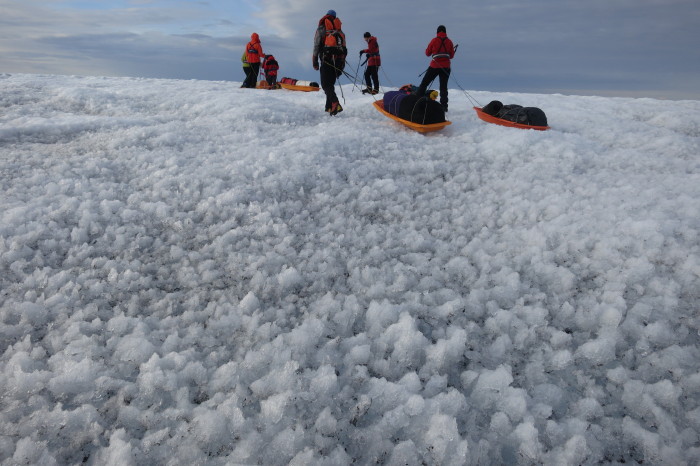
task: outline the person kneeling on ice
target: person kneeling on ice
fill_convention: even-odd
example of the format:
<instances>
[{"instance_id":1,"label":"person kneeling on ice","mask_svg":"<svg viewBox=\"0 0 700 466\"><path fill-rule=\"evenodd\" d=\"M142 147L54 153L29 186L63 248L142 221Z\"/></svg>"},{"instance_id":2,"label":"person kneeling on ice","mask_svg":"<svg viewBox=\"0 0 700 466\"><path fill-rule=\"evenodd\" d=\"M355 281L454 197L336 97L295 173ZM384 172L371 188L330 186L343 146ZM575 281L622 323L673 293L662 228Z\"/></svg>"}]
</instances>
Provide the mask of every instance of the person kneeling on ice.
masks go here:
<instances>
[{"instance_id":1,"label":"person kneeling on ice","mask_svg":"<svg viewBox=\"0 0 700 466\"><path fill-rule=\"evenodd\" d=\"M270 89L277 89L277 77L279 66L276 60L273 55L265 55L262 67L265 75L266 80Z\"/></svg>"},{"instance_id":2,"label":"person kneeling on ice","mask_svg":"<svg viewBox=\"0 0 700 466\"><path fill-rule=\"evenodd\" d=\"M319 21L314 39L313 56L313 68L320 71L320 83L326 95L325 111L333 116L343 110L334 89L336 80L341 74L345 66L345 60L347 53L347 49L345 45L345 36L342 30L342 24L334 10L329 10Z\"/></svg>"},{"instance_id":3,"label":"person kneeling on ice","mask_svg":"<svg viewBox=\"0 0 700 466\"><path fill-rule=\"evenodd\" d=\"M381 65L381 61L377 39L376 37L372 36L370 32L365 32L364 39L368 43L368 48L360 51L359 55L366 54L366 61L367 67L364 74L366 84L366 88L362 91L363 95L368 93L374 95L379 94L379 85L378 70Z\"/></svg>"}]
</instances>

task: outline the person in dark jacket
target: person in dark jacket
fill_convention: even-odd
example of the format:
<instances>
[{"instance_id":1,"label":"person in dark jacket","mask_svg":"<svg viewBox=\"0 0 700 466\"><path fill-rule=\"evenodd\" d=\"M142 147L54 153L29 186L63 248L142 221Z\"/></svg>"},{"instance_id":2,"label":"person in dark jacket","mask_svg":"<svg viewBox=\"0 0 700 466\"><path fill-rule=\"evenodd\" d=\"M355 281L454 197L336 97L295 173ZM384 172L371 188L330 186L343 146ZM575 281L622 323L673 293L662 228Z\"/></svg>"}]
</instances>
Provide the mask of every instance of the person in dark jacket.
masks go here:
<instances>
[{"instance_id":1,"label":"person in dark jacket","mask_svg":"<svg viewBox=\"0 0 700 466\"><path fill-rule=\"evenodd\" d=\"M334 89L336 80L344 70L347 51L345 44L345 37L342 31L342 24L334 10L329 10L319 21L315 34L313 52L313 68L320 71L320 83L326 95L325 111L333 116L343 110Z\"/></svg>"},{"instance_id":2,"label":"person in dark jacket","mask_svg":"<svg viewBox=\"0 0 700 466\"><path fill-rule=\"evenodd\" d=\"M440 101L446 113L448 108L448 82L451 70L451 60L454 56L455 50L453 43L447 36L445 25L440 25L437 29L437 33L436 37L432 39L425 51L426 56L432 57L428 69L427 69L417 92L418 95L424 95L429 85L433 82L436 77L439 77Z\"/></svg>"},{"instance_id":3,"label":"person in dark jacket","mask_svg":"<svg viewBox=\"0 0 700 466\"><path fill-rule=\"evenodd\" d=\"M270 89L275 89L277 86L277 77L278 73L279 65L273 55L265 55L262 67L265 75L266 80Z\"/></svg>"},{"instance_id":4,"label":"person in dark jacket","mask_svg":"<svg viewBox=\"0 0 700 466\"><path fill-rule=\"evenodd\" d=\"M378 70L381 65L381 61L377 39L376 37L372 36L370 32L365 32L364 39L369 46L359 52L360 56L364 53L366 56L367 67L364 74L364 78L366 83L366 88L361 92L364 94L368 93L373 95L379 93L379 85Z\"/></svg>"}]
</instances>

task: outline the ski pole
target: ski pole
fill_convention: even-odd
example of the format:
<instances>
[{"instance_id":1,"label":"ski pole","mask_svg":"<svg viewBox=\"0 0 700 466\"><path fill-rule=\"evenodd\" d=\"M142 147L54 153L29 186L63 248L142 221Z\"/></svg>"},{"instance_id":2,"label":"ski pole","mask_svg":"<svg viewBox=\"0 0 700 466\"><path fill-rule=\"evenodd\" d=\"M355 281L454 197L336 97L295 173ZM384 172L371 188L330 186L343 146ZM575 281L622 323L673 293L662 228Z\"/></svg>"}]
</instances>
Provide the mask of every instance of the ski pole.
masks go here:
<instances>
[{"instance_id":1,"label":"ski pole","mask_svg":"<svg viewBox=\"0 0 700 466\"><path fill-rule=\"evenodd\" d=\"M355 75L355 79L353 81L353 91L351 92L354 92L354 90L357 86L356 87L357 76L359 73L359 68L360 66L359 61L358 59L358 64Z\"/></svg>"}]
</instances>

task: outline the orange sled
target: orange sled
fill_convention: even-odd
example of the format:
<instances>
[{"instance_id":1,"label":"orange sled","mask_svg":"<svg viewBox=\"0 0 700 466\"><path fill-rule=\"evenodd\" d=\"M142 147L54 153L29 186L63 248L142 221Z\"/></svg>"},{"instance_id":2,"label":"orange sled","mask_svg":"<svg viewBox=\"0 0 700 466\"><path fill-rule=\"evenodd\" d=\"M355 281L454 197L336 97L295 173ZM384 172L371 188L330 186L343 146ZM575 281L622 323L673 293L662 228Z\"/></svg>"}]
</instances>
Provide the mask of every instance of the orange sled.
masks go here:
<instances>
[{"instance_id":1,"label":"orange sled","mask_svg":"<svg viewBox=\"0 0 700 466\"><path fill-rule=\"evenodd\" d=\"M402 119L390 113L384 109L384 104L383 100L378 100L373 102L374 107L388 117L402 124L415 131L422 133L434 132L442 129L446 126L451 124L451 121L429 124L421 124Z\"/></svg>"},{"instance_id":2,"label":"orange sled","mask_svg":"<svg viewBox=\"0 0 700 466\"><path fill-rule=\"evenodd\" d=\"M304 86L296 85L285 83L279 82L281 83L278 83L281 88L289 90L298 91L308 92L319 91L319 87L308 86Z\"/></svg>"},{"instance_id":3,"label":"orange sled","mask_svg":"<svg viewBox=\"0 0 700 466\"><path fill-rule=\"evenodd\" d=\"M472 107L476 112L478 117L482 120L486 122L508 127L518 128L523 129L532 129L542 131L550 129L550 126L538 126L521 124L495 117L484 112L478 107Z\"/></svg>"}]
</instances>

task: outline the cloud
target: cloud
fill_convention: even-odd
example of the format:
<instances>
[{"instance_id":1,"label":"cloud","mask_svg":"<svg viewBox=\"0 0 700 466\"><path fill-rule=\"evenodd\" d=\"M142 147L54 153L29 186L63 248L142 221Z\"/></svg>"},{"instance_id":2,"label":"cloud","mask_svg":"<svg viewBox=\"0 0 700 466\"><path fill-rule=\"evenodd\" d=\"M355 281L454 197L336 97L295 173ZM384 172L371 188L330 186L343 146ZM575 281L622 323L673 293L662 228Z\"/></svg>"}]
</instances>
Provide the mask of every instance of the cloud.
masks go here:
<instances>
[{"instance_id":1,"label":"cloud","mask_svg":"<svg viewBox=\"0 0 700 466\"><path fill-rule=\"evenodd\" d=\"M384 2L360 0L349 6L333 6L342 20L351 52L350 66L357 65L355 52L365 46L362 37L363 31L370 31L378 37L382 54L384 80L396 85L419 81L418 75L429 65L423 51L439 24L447 25L448 35L461 46L453 63L453 81L471 89L546 92L550 89L599 89L627 91L637 89L662 95L665 89L671 91L681 89L700 98L700 53L696 45L700 40L697 25L700 21L700 6L690 0L620 0L615 2L592 0L588 2L557 0L482 2L465 2L461 0L444 0L437 9L415 0ZM298 46L293 49L293 58L299 63L310 62L311 41L318 20L329 8L329 2L317 0L294 2L287 0L261 0L260 17L266 19L273 32Z\"/></svg>"},{"instance_id":2,"label":"cloud","mask_svg":"<svg viewBox=\"0 0 700 466\"><path fill-rule=\"evenodd\" d=\"M474 2L444 0L437 9L415 0L360 1L332 6L343 22L350 51L347 72L360 74L357 51L366 46L361 36L368 30L378 37L382 55L381 81L391 86L417 82L430 61L423 53L438 24L444 24L453 41L461 45L453 62L452 85L468 89L522 92L551 92L564 89L649 92L651 97L682 93L693 98L700 98L700 37L700 7L695 0L591 0L587 2L564 0ZM312 38L319 19L332 5L322 0L262 0L256 3L213 1L205 2L133 1L111 8L76 9L61 1L0 1L0 71L66 74L99 74L129 76L243 80L238 60L251 32L259 32L264 50L275 54L281 65L281 74L302 79L318 79L311 67Z\"/></svg>"}]
</instances>

